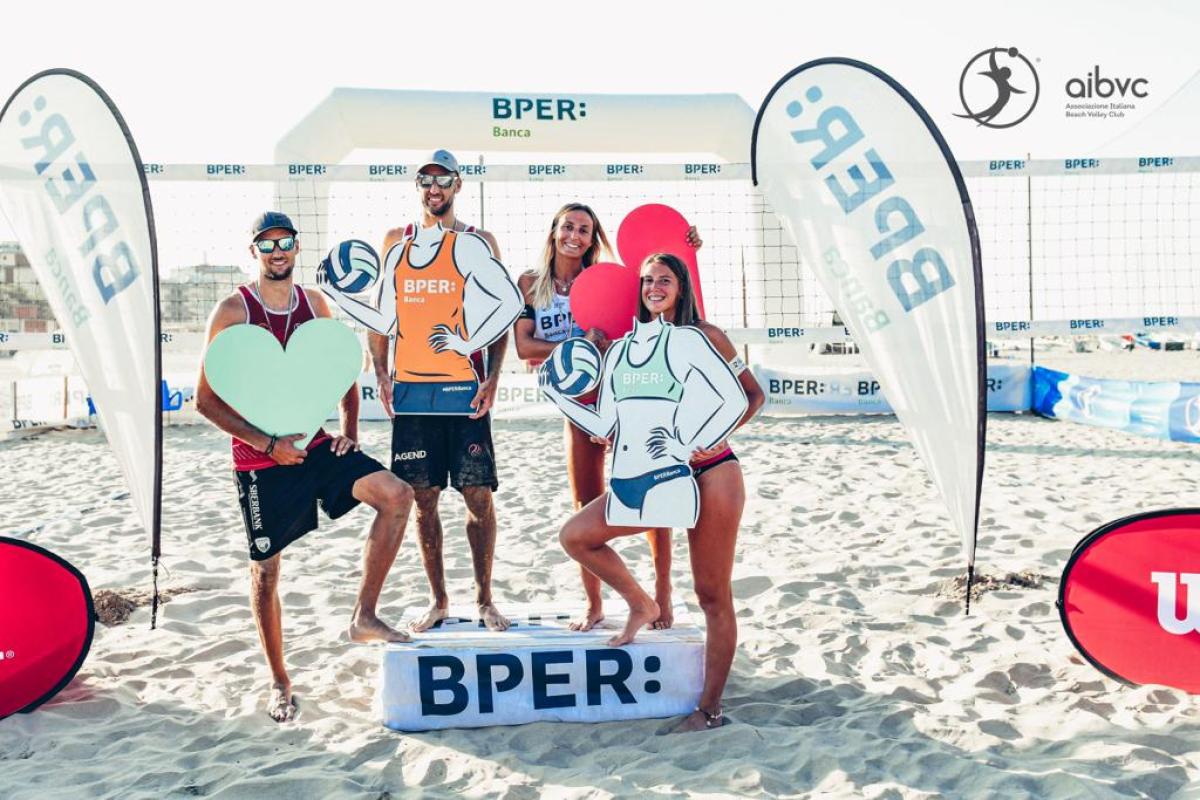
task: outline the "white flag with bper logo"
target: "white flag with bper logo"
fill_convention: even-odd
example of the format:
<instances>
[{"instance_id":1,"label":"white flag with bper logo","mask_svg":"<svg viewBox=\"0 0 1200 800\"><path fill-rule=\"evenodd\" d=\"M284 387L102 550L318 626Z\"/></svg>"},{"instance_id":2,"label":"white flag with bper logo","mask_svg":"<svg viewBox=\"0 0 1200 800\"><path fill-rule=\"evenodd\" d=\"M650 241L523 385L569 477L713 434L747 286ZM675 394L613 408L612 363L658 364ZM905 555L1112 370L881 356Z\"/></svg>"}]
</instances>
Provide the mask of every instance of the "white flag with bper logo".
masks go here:
<instances>
[{"instance_id":1,"label":"white flag with bper logo","mask_svg":"<svg viewBox=\"0 0 1200 800\"><path fill-rule=\"evenodd\" d=\"M813 269L853 336L894 411L907 430L949 510L969 566L973 564L983 462L985 392L982 288L978 239L965 183L943 138L916 100L891 78L869 65L843 59L822 59L796 68L774 87L760 109L753 138L752 161L755 180L809 267Z\"/></svg>"},{"instance_id":2,"label":"white flag with bper logo","mask_svg":"<svg viewBox=\"0 0 1200 800\"><path fill-rule=\"evenodd\" d=\"M140 159L129 132L112 102L88 77L66 70L53 70L32 77L15 92L0 113L0 210L16 233L82 372L101 424L127 482L137 514L153 540L153 556L157 558L161 460L161 397L156 255L151 206Z\"/></svg>"}]
</instances>

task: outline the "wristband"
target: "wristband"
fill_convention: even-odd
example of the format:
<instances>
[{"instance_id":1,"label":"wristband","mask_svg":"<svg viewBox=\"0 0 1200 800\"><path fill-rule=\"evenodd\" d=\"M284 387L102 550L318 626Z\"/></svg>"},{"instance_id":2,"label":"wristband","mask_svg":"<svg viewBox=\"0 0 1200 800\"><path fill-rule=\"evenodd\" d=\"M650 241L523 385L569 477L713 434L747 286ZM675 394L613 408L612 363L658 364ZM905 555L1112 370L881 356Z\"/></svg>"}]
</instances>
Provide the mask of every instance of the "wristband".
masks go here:
<instances>
[{"instance_id":1,"label":"wristband","mask_svg":"<svg viewBox=\"0 0 1200 800\"><path fill-rule=\"evenodd\" d=\"M264 451L266 455L270 456L272 453L277 441L277 436L272 435L267 446Z\"/></svg>"}]
</instances>

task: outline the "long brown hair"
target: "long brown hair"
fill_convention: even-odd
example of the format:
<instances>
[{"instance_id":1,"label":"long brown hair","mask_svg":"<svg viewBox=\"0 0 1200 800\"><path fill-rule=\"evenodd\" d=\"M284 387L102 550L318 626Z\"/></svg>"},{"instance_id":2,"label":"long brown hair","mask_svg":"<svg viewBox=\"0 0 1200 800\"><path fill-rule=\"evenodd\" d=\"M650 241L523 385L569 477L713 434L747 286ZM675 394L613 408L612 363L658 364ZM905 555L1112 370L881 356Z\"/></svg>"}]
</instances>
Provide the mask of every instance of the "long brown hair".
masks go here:
<instances>
[{"instance_id":1,"label":"long brown hair","mask_svg":"<svg viewBox=\"0 0 1200 800\"><path fill-rule=\"evenodd\" d=\"M653 263L660 263L668 267L678 281L680 289L674 309L674 319L668 321L678 326L696 325L701 319L689 272L685 264L677 256L667 253L656 253L648 256L639 268L639 276L642 269ZM651 316L643 301L639 282L638 308L637 317L640 322L647 322L651 320Z\"/></svg>"},{"instance_id":2,"label":"long brown hair","mask_svg":"<svg viewBox=\"0 0 1200 800\"><path fill-rule=\"evenodd\" d=\"M544 248L541 266L532 272L535 276L530 292L534 307L545 308L550 306L554 293L553 273L556 253L555 240L555 233L562 217L571 212L584 212L592 219L592 244L584 253L581 259L582 266L586 268L597 261L601 250L611 255L611 247L599 219L589 206L581 203L567 203L554 215Z\"/></svg>"}]
</instances>

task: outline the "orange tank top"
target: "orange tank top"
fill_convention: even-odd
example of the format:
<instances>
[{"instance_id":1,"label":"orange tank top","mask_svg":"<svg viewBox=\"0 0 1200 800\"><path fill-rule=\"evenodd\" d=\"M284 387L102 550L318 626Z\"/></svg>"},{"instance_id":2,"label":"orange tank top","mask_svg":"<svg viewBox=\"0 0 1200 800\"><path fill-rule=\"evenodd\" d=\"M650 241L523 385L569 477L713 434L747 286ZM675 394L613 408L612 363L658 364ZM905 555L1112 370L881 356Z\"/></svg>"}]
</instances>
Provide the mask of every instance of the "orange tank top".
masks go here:
<instances>
[{"instance_id":1,"label":"orange tank top","mask_svg":"<svg viewBox=\"0 0 1200 800\"><path fill-rule=\"evenodd\" d=\"M418 268L410 263L412 240L406 241L394 274L397 327L394 355L394 381L424 383L470 381L477 379L469 358L449 350L434 352L428 340L436 325L443 324L467 337L463 309L464 280L455 263L453 255L456 233L446 232L434 259L427 265Z\"/></svg>"}]
</instances>

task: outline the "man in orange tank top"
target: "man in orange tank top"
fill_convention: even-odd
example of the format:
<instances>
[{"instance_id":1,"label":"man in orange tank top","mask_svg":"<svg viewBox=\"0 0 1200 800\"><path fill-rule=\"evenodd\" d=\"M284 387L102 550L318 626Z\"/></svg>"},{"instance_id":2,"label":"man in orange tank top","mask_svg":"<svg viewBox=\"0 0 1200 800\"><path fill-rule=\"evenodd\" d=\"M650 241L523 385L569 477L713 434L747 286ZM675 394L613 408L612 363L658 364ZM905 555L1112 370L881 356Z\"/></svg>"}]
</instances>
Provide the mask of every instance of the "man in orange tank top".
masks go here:
<instances>
[{"instance_id":1,"label":"man in orange tank top","mask_svg":"<svg viewBox=\"0 0 1200 800\"><path fill-rule=\"evenodd\" d=\"M235 479L249 543L251 582L251 604L273 683L266 711L277 723L293 720L299 709L284 662L280 603L277 590L282 549L317 527L317 503L334 520L363 501L377 512L364 546L363 575L348 634L352 642L408 641L411 637L384 624L376 614L377 599L399 548L412 503L412 488L359 450L357 443L359 391L355 383L340 402L341 436L318 433L304 451L292 445L302 435L270 436L253 426L212 391L201 368L196 391L196 410L234 438ZM331 316L322 294L293 285L292 274L300 247L296 229L287 215L266 211L252 224L250 252L258 260L258 280L240 288L217 304L208 321L207 342L223 330L237 324L258 324L270 330L283 345L298 325L312 318Z\"/></svg>"},{"instance_id":2,"label":"man in orange tank top","mask_svg":"<svg viewBox=\"0 0 1200 800\"><path fill-rule=\"evenodd\" d=\"M503 334L488 347L486 365L468 360L462 307L467 279L455 270L454 254L461 247L487 247L498 265L500 256L495 237L456 219L453 202L462 185L459 164L450 152L438 149L420 168L415 182L422 206L421 221L388 231L381 252L396 268L394 284L381 287L380 309L390 302L396 303L397 334L394 374L390 366L389 337L371 332L368 339L383 404L393 419L392 471L413 486L417 506L416 517L422 556L433 599L429 610L412 628L424 631L449 615L442 556L443 533L438 510L439 493L449 484L461 492L467 508L466 530L471 547L479 617L490 630L506 630L510 622L495 607L491 592L491 573L496 535L496 524L492 493L498 487L489 415L508 338ZM433 392L445 397L466 390L471 401L456 415L410 413L416 407L439 407ZM473 321L472 338L476 338L481 325ZM516 292L517 313L522 301ZM448 234L432 231L438 225ZM451 324L457 315L463 324ZM430 326L438 327L431 337Z\"/></svg>"}]
</instances>

